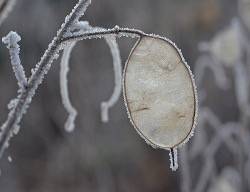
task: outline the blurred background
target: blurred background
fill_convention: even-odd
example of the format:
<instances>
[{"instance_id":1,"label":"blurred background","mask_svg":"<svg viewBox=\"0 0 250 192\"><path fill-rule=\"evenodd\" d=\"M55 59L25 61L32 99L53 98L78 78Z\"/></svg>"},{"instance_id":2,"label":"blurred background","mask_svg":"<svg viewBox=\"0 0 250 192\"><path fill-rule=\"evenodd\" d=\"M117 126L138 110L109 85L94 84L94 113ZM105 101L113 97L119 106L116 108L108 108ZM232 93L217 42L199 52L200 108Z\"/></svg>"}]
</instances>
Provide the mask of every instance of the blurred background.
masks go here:
<instances>
[{"instance_id":1,"label":"blurred background","mask_svg":"<svg viewBox=\"0 0 250 192\"><path fill-rule=\"evenodd\" d=\"M146 144L133 128L128 119L122 96L114 107L110 109L110 122L101 123L100 103L107 100L112 94L114 83L112 59L108 46L103 39L85 40L77 43L70 60L69 87L71 101L78 111L75 131L71 133L64 131L64 124L68 116L61 102L59 86L59 66L60 58L55 61L35 95L27 113L22 120L20 133L12 139L0 162L1 175L0 180L0 192L34 192L53 191L70 192L181 192L202 191L217 192L245 192L250 191L250 153L248 148L250 144L249 129L249 90L248 81L250 61L249 35L250 5L249 0L167 0L163 1L141 0L126 1L118 0L93 0L82 19L89 21L90 25L111 28L115 26L134 28L167 37L177 44L197 78L198 91L200 98L200 114L195 135L180 153L179 160L179 169L175 172L171 172L168 152L160 149L156 150ZM17 31L21 38L21 60L27 76L31 75L31 70L39 60L64 20L78 0L22 0L17 3L8 17L0 27L0 37L6 36L10 30ZM8 50L2 42L0 49L0 122L4 122L8 115L7 103L17 95L17 86L10 62ZM118 40L123 66L136 40L123 37Z\"/></svg>"}]
</instances>

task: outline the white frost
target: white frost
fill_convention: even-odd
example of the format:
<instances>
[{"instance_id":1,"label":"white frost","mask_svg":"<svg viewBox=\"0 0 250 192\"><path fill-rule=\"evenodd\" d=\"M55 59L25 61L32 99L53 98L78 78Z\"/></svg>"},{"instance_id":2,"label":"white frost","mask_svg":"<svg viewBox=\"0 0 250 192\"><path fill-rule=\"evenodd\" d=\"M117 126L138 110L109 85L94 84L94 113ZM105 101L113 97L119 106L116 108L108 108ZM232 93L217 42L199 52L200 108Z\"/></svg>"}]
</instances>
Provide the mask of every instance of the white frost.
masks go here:
<instances>
[{"instance_id":1,"label":"white frost","mask_svg":"<svg viewBox=\"0 0 250 192\"><path fill-rule=\"evenodd\" d=\"M176 171L178 167L178 157L177 150L178 149L175 148L171 149L169 154L170 158L170 168L173 170L171 171Z\"/></svg>"},{"instance_id":2,"label":"white frost","mask_svg":"<svg viewBox=\"0 0 250 192\"><path fill-rule=\"evenodd\" d=\"M16 32L11 31L7 36L2 38L2 42L8 45L7 46L7 47L9 50L11 62L18 84L21 90L24 90L27 83L27 79L24 72L23 67L21 64L20 58L19 57L20 47L17 42L18 42L22 39L21 38Z\"/></svg>"},{"instance_id":3,"label":"white frost","mask_svg":"<svg viewBox=\"0 0 250 192\"><path fill-rule=\"evenodd\" d=\"M115 85L114 90L109 100L101 103L101 114L102 122L108 122L109 120L108 111L118 100L120 96L122 88L122 67L120 54L119 50L118 45L115 38L106 37L105 39L107 43L109 46L113 59L113 65L115 80Z\"/></svg>"},{"instance_id":4,"label":"white frost","mask_svg":"<svg viewBox=\"0 0 250 192\"><path fill-rule=\"evenodd\" d=\"M60 88L62 100L62 102L65 108L69 114L68 118L65 124L65 130L69 132L73 131L75 126L74 122L77 114L77 112L76 110L72 105L69 98L68 83L67 75L69 70L69 61L71 52L74 47L76 43L77 42L70 42L65 49L61 60L60 79Z\"/></svg>"}]
</instances>

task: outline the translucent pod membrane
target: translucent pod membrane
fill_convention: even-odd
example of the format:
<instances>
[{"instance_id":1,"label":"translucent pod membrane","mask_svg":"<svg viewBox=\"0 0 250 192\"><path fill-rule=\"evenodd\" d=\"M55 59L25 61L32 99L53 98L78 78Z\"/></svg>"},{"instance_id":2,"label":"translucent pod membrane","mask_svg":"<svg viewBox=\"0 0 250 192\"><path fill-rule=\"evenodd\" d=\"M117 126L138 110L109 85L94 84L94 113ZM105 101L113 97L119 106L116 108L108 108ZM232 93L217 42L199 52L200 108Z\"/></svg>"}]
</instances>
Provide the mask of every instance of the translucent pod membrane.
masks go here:
<instances>
[{"instance_id":1,"label":"translucent pod membrane","mask_svg":"<svg viewBox=\"0 0 250 192\"><path fill-rule=\"evenodd\" d=\"M146 142L157 148L161 148L170 150L171 164L171 168L175 171L178 165L177 160L177 148L187 141L192 134L195 126L195 122L197 115L197 97L194 83L193 76L180 51L171 41L157 36L145 36L141 37L132 50L126 64L124 72L124 97L130 119L138 133L144 138Z\"/></svg>"}]
</instances>

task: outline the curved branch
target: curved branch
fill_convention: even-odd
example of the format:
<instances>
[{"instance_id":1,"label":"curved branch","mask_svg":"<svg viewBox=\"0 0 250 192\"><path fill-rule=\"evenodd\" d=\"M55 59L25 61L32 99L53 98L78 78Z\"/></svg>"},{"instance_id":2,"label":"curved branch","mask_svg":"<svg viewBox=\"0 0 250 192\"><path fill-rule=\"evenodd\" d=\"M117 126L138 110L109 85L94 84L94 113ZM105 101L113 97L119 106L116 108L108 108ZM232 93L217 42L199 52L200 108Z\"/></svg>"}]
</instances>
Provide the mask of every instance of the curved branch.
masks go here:
<instances>
[{"instance_id":1,"label":"curved branch","mask_svg":"<svg viewBox=\"0 0 250 192\"><path fill-rule=\"evenodd\" d=\"M111 53L113 58L113 65L115 81L115 86L112 94L108 101L105 101L101 103L101 114L102 122L108 122L109 118L108 113L109 108L113 106L117 101L119 99L122 88L122 67L120 54L118 46L115 39L107 38L105 38L106 41L110 48Z\"/></svg>"},{"instance_id":2,"label":"curved branch","mask_svg":"<svg viewBox=\"0 0 250 192\"><path fill-rule=\"evenodd\" d=\"M62 100L62 102L65 108L69 114L68 118L65 124L65 130L69 132L73 131L75 126L74 122L77 115L77 111L76 110L71 103L69 96L68 85L68 81L67 76L69 69L69 61L72 50L75 47L76 43L77 42L70 42L64 50L61 61L60 72L60 88Z\"/></svg>"}]
</instances>

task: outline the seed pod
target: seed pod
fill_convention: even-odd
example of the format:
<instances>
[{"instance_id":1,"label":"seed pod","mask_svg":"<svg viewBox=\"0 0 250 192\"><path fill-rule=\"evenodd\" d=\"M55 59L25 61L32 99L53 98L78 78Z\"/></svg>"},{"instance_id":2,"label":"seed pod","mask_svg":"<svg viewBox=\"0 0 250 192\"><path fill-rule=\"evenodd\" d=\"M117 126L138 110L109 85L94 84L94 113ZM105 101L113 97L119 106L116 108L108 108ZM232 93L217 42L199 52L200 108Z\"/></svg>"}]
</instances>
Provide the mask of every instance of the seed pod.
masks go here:
<instances>
[{"instance_id":1,"label":"seed pod","mask_svg":"<svg viewBox=\"0 0 250 192\"><path fill-rule=\"evenodd\" d=\"M180 51L171 41L160 37L145 35L140 38L131 52L125 66L123 87L124 91L124 98L128 113L131 121L138 133L144 138L146 142L157 148L157 147L170 150L175 148L186 142L191 135L195 126L195 122L197 114L197 97L194 83L193 76Z\"/></svg>"}]
</instances>

